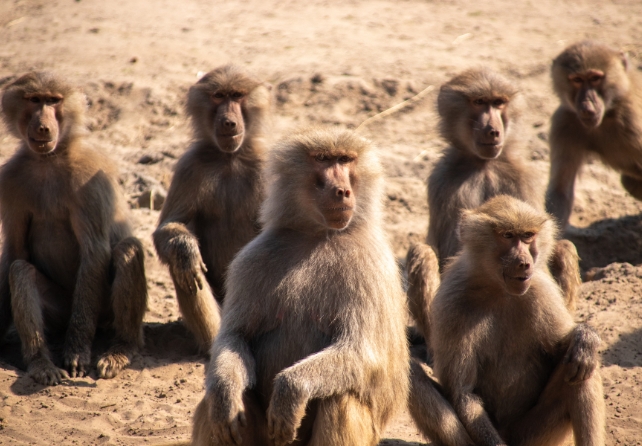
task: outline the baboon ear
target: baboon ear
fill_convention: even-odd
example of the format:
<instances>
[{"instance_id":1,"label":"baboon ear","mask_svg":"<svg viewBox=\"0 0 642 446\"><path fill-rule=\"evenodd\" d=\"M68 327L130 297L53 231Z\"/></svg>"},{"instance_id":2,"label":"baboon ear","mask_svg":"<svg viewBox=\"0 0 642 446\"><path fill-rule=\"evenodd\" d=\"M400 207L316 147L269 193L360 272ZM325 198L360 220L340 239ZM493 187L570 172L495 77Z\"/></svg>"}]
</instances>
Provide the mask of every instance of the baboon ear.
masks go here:
<instances>
[{"instance_id":1,"label":"baboon ear","mask_svg":"<svg viewBox=\"0 0 642 446\"><path fill-rule=\"evenodd\" d=\"M621 62L626 72L629 68L629 57L627 52L622 51L621 53L620 51Z\"/></svg>"}]
</instances>

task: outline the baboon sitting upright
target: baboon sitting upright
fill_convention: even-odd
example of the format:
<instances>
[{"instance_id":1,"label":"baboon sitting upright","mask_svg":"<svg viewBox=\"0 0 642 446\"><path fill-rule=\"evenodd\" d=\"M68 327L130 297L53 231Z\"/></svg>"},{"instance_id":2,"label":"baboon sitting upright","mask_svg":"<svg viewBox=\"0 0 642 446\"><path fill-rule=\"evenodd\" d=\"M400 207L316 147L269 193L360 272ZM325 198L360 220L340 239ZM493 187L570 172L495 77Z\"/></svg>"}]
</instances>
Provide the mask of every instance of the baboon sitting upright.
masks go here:
<instances>
[{"instance_id":1,"label":"baboon sitting upright","mask_svg":"<svg viewBox=\"0 0 642 446\"><path fill-rule=\"evenodd\" d=\"M408 387L408 349L405 333L406 308L399 270L382 227L382 170L375 152L367 141L348 131L310 129L294 135L279 144L270 157L268 171L270 178L267 197L262 209L263 232L240 252L230 266L226 284L227 292L220 332L212 346L210 366L206 378L206 395L197 408L194 419L193 444L198 445L312 445L325 446L376 445L387 422L399 406L405 403Z\"/></svg>"},{"instance_id":2,"label":"baboon sitting upright","mask_svg":"<svg viewBox=\"0 0 642 446\"><path fill-rule=\"evenodd\" d=\"M83 119L86 102L84 94L52 73L32 72L24 75L6 87L2 97L3 118L8 128L21 142L19 149L0 170L0 216L3 234L3 248L0 266L0 338L4 335L12 319L19 334L29 375L36 381L46 385L57 384L64 378L86 375L91 359L91 346L98 325L112 328L116 334L111 347L97 360L98 377L110 379L129 363L131 356L143 342L141 327L147 301L143 247L132 235L126 214L126 204L118 187L116 170L103 154L88 147L83 140ZM64 335L63 370L55 366L46 342L45 335Z\"/></svg>"},{"instance_id":3,"label":"baboon sitting upright","mask_svg":"<svg viewBox=\"0 0 642 446\"><path fill-rule=\"evenodd\" d=\"M202 351L208 350L220 324L219 304L223 301L223 281L229 264L238 251L259 232L258 216L260 204L263 198L262 171L265 148L265 128L270 102L269 89L236 66L227 65L209 72L189 89L187 107L194 129L195 141L179 161L153 239L159 258L168 266L175 287L180 310L187 327L193 332Z\"/></svg>"}]
</instances>

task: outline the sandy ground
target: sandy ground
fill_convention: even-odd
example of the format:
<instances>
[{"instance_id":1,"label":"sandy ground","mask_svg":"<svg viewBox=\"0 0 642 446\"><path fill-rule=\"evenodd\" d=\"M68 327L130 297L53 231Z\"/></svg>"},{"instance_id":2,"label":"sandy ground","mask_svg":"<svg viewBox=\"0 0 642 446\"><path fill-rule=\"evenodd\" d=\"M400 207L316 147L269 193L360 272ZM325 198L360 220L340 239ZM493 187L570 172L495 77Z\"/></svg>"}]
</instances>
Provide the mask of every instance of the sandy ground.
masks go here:
<instances>
[{"instance_id":1,"label":"sandy ground","mask_svg":"<svg viewBox=\"0 0 642 446\"><path fill-rule=\"evenodd\" d=\"M89 99L89 143L108 153L120 164L122 185L134 208L140 194L169 186L173 166L191 139L183 108L186 91L199 74L231 60L251 70L275 87L273 140L295 127L314 122L355 128L360 122L432 85L436 87L458 71L482 63L506 74L520 86L528 105L521 131L528 144L532 165L547 181L549 117L556 106L549 79L550 60L568 43L587 37L603 40L638 57L642 51L642 3L638 1L430 1L298 1L248 0L243 2L194 0L172 1L6 0L0 2L0 86L28 69L51 69L64 75L83 87ZM181 324L171 280L155 256L150 237L158 218L158 210L132 209L136 232L146 246L150 299L145 330L147 345L130 367L113 380L74 379L61 386L46 388L24 376L17 335L11 333L0 347L0 444L162 444L189 439L191 414L203 393L204 357L197 355L193 340ZM587 166L580 178L569 237L578 245L583 269L599 268L595 281L583 284L576 319L592 324L602 336L603 375L607 410L607 444L642 444L642 206L620 188L618 176L597 162ZM427 210L424 181L445 143L437 135L433 91L422 101L362 131L380 147L388 178L386 224L397 255L402 259L410 242L425 238ZM381 443L388 445L424 444L406 412L393 421ZM16 140L2 131L0 135L0 162L15 150Z\"/></svg>"}]
</instances>

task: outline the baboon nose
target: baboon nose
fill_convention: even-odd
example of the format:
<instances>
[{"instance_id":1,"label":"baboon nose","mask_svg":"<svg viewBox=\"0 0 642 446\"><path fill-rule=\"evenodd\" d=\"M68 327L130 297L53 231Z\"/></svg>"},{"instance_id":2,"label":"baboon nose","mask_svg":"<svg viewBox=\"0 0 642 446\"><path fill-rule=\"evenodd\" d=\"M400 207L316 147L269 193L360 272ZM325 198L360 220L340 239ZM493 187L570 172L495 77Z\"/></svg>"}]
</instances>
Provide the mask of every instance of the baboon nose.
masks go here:
<instances>
[{"instance_id":1,"label":"baboon nose","mask_svg":"<svg viewBox=\"0 0 642 446\"><path fill-rule=\"evenodd\" d=\"M38 132L41 133L48 133L49 131L49 127L45 125L40 125L38 129Z\"/></svg>"},{"instance_id":2,"label":"baboon nose","mask_svg":"<svg viewBox=\"0 0 642 446\"><path fill-rule=\"evenodd\" d=\"M500 136L500 132L497 129L491 128L488 133L490 137L496 138Z\"/></svg>"},{"instance_id":3,"label":"baboon nose","mask_svg":"<svg viewBox=\"0 0 642 446\"><path fill-rule=\"evenodd\" d=\"M228 128L235 128L236 126L236 122L228 119L225 119L223 125Z\"/></svg>"},{"instance_id":4,"label":"baboon nose","mask_svg":"<svg viewBox=\"0 0 642 446\"><path fill-rule=\"evenodd\" d=\"M351 194L351 191L348 189L341 188L337 188L336 191L336 196L338 197L342 197L349 198Z\"/></svg>"}]
</instances>

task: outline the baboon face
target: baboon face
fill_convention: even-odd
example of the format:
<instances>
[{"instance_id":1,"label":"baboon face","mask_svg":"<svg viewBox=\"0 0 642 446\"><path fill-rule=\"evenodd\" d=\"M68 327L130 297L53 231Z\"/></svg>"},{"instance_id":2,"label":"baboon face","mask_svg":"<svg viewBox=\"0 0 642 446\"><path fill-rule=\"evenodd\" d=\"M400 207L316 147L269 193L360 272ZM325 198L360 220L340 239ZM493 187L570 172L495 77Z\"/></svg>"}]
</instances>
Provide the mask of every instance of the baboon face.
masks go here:
<instances>
[{"instance_id":1,"label":"baboon face","mask_svg":"<svg viewBox=\"0 0 642 446\"><path fill-rule=\"evenodd\" d=\"M315 213L321 219L320 223L329 229L342 230L348 226L352 218L356 203L354 166L356 162L356 156L347 154L329 154L321 152L311 152L309 162L312 168L312 183L310 189L310 201L316 208Z\"/></svg>"},{"instance_id":2,"label":"baboon face","mask_svg":"<svg viewBox=\"0 0 642 446\"><path fill-rule=\"evenodd\" d=\"M62 110L63 96L59 94L49 94L35 93L33 94L25 94L24 99L24 111L22 116L18 122L18 128L23 140L27 143L28 147L36 153L45 154L54 151L59 140L63 115Z\"/></svg>"},{"instance_id":3,"label":"baboon face","mask_svg":"<svg viewBox=\"0 0 642 446\"><path fill-rule=\"evenodd\" d=\"M598 127L601 123L604 115L605 109L604 102L602 99L602 88L604 80L604 72L600 70L589 70L581 72L575 72L568 75L568 80L570 88L570 93L575 105L577 114L582 124L589 129Z\"/></svg>"},{"instance_id":4,"label":"baboon face","mask_svg":"<svg viewBox=\"0 0 642 446\"><path fill-rule=\"evenodd\" d=\"M505 137L505 128L506 118L504 112L508 105L508 99L501 97L487 96L489 97L478 97L470 99L470 111L468 125L473 152L482 159L493 159L498 157L501 153L504 145Z\"/></svg>"},{"instance_id":5,"label":"baboon face","mask_svg":"<svg viewBox=\"0 0 642 446\"><path fill-rule=\"evenodd\" d=\"M538 255L537 242L537 233L533 232L522 232L506 230L496 232L495 235L505 289L509 294L519 296L527 292L530 286L536 260Z\"/></svg>"},{"instance_id":6,"label":"baboon face","mask_svg":"<svg viewBox=\"0 0 642 446\"><path fill-rule=\"evenodd\" d=\"M222 151L230 153L234 152L240 148L243 142L245 134L245 124L242 110L247 95L245 92L234 89L230 90L218 89L210 94L210 100L212 104L212 122L210 127L211 135L215 143Z\"/></svg>"},{"instance_id":7,"label":"baboon face","mask_svg":"<svg viewBox=\"0 0 642 446\"><path fill-rule=\"evenodd\" d=\"M560 98L569 108L575 112L582 125L588 129L594 129L600 126L605 115L617 102L618 98L626 96L629 88L628 69L628 60L626 55L609 47L596 42L584 41L570 46L554 60L552 68L553 83L556 91Z\"/></svg>"}]
</instances>

